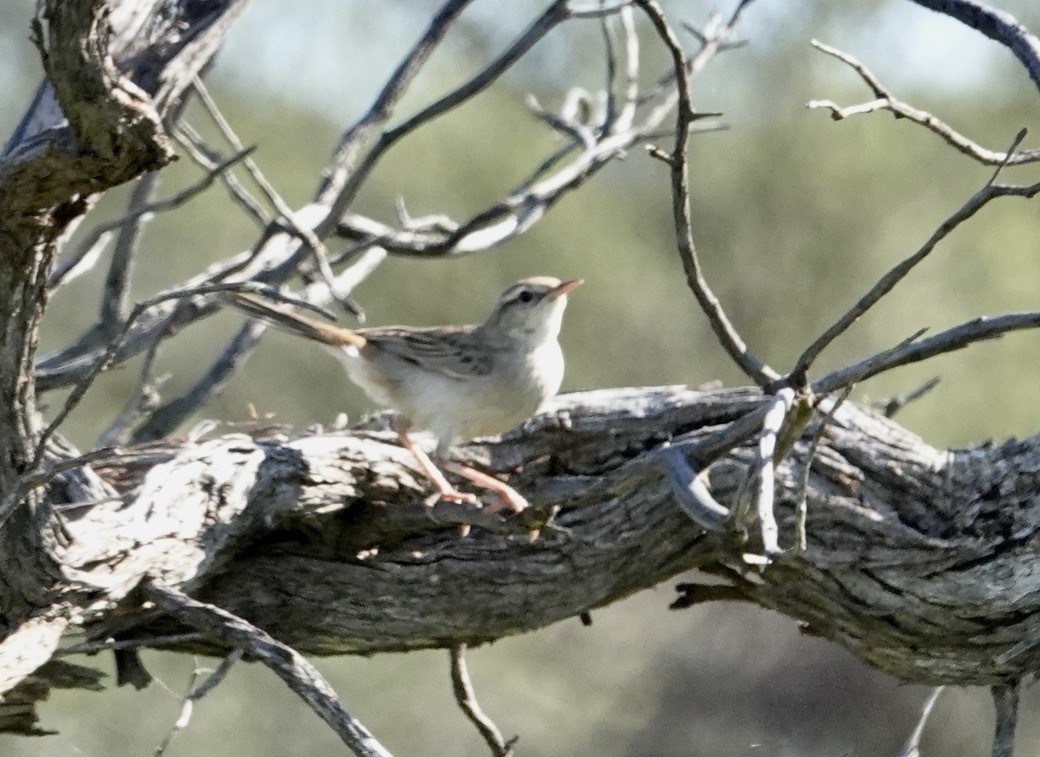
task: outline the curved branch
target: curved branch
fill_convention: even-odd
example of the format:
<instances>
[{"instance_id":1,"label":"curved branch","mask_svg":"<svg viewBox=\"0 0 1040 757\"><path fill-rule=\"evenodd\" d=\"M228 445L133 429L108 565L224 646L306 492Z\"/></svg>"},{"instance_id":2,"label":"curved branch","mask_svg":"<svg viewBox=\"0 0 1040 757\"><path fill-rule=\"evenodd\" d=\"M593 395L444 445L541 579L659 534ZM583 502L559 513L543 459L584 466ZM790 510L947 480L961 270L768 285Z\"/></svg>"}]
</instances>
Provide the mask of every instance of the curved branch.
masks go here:
<instances>
[{"instance_id":1,"label":"curved branch","mask_svg":"<svg viewBox=\"0 0 1040 757\"><path fill-rule=\"evenodd\" d=\"M559 510L536 544L527 542L528 520L483 519L467 539L453 525L467 514L423 505L427 484L389 432L362 432L281 442L236 435L191 446L158 466L148 458L106 462L97 472L137 495L130 502L94 508L68 524L75 544L75 578L119 597L146 572L248 621L301 652L317 654L368 653L479 643L533 629L594 609L696 566L722 577L736 595L798 618L810 632L837 641L868 662L906 681L989 685L1021 674L1038 661L1034 624L1040 577L1010 567L1027 556L1039 511L1040 440L947 453L931 447L873 411L846 404L836 412L819 442L808 479L807 549L780 554L761 570L746 564L744 554L763 550L754 531L748 544L732 533L707 530L690 519L676 501L659 446L669 438L682 439L689 455L733 421L762 407L762 394L753 390L698 392L675 388L589 392L561 397L550 410L501 440L464 446L462 458L505 476L532 502L532 518ZM775 471L777 520L782 543L794 544L807 448L817 432L814 422ZM146 612L136 616L123 604L115 628L99 625L96 636L175 638L184 626ZM730 506L754 454L744 446L710 466L712 496ZM178 648L214 652L206 643L184 641Z\"/></svg>"},{"instance_id":2,"label":"curved branch","mask_svg":"<svg viewBox=\"0 0 1040 757\"><path fill-rule=\"evenodd\" d=\"M780 377L778 373L753 355L726 314L703 274L692 235L689 202L689 170L687 156L687 143L691 126L697 117L691 102L688 63L677 37L655 0L636 0L636 4L645 12L671 56L678 95L675 144L672 153L665 159L671 170L674 222L677 241L688 284L723 348L746 375L760 386L767 386ZM699 65L716 51L737 21L747 2L741 1L730 21L698 55Z\"/></svg>"},{"instance_id":3,"label":"curved branch","mask_svg":"<svg viewBox=\"0 0 1040 757\"><path fill-rule=\"evenodd\" d=\"M833 120L842 120L849 117L884 110L890 111L897 119L904 118L924 127L938 136L961 153L981 163L996 166L1019 165L1040 161L1040 149L1014 150L1001 153L983 147L954 129L930 113L914 107L896 98L865 65L849 54L813 39L810 43L818 50L839 60L854 70L872 90L876 99L862 104L843 108L828 100L812 100L805 106L810 109L825 109L829 111Z\"/></svg>"},{"instance_id":4,"label":"curved branch","mask_svg":"<svg viewBox=\"0 0 1040 757\"><path fill-rule=\"evenodd\" d=\"M1020 61L1039 90L1040 88L1040 40L1008 12L992 8L974 0L911 0L919 5L952 18L978 31L1008 48Z\"/></svg>"},{"instance_id":5,"label":"curved branch","mask_svg":"<svg viewBox=\"0 0 1040 757\"><path fill-rule=\"evenodd\" d=\"M997 339L1013 331L1037 329L1040 325L1040 311L977 318L924 339L909 339L890 349L864 359L826 375L812 384L813 391L825 393L844 388L886 371L960 349L976 342Z\"/></svg>"},{"instance_id":6,"label":"curved branch","mask_svg":"<svg viewBox=\"0 0 1040 757\"><path fill-rule=\"evenodd\" d=\"M358 757L391 757L390 753L357 721L348 713L335 693L314 666L295 651L239 618L217 607L193 600L182 593L149 580L143 588L145 595L173 616L199 629L218 642L239 649L260 660L274 672L320 716Z\"/></svg>"}]
</instances>

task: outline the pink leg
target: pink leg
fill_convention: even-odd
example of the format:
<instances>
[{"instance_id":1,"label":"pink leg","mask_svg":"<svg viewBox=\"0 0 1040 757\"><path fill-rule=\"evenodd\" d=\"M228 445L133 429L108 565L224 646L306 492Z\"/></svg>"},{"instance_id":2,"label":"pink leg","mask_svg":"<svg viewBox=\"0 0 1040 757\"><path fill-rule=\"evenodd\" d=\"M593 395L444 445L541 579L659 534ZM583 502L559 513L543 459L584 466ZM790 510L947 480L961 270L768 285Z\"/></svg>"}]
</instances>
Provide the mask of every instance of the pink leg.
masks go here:
<instances>
[{"instance_id":1,"label":"pink leg","mask_svg":"<svg viewBox=\"0 0 1040 757\"><path fill-rule=\"evenodd\" d=\"M506 509L516 512L520 512L529 506L525 498L514 489L505 483L487 474L467 466L451 461L443 461L442 467L495 494L497 499L495 503L486 508L490 512Z\"/></svg>"},{"instance_id":2,"label":"pink leg","mask_svg":"<svg viewBox=\"0 0 1040 757\"><path fill-rule=\"evenodd\" d=\"M399 431L398 435L402 444L416 459L420 467L436 488L441 498L448 501L466 504L477 504L479 501L476 495L460 491L451 484L433 462L424 450L417 446L404 431Z\"/></svg>"}]
</instances>

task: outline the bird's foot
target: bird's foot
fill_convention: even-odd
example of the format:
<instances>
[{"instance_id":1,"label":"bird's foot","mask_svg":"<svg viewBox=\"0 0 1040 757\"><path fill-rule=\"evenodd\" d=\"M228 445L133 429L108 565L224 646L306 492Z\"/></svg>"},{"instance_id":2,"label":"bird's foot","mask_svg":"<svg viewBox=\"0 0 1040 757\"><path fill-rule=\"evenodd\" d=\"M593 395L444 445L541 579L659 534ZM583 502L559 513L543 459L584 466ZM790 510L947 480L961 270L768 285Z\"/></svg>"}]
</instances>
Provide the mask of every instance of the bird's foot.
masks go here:
<instances>
[{"instance_id":1,"label":"bird's foot","mask_svg":"<svg viewBox=\"0 0 1040 757\"><path fill-rule=\"evenodd\" d=\"M529 502L518 492L513 488L499 481L499 486L491 489L494 496L494 501L485 507L487 512L492 513L507 511L513 513L519 513L529 507ZM540 529L532 529L528 531L529 543L535 543L540 535Z\"/></svg>"},{"instance_id":2,"label":"bird's foot","mask_svg":"<svg viewBox=\"0 0 1040 757\"><path fill-rule=\"evenodd\" d=\"M481 504L478 496L472 493L462 491L452 488L446 490L438 491L437 498L433 501L443 500L449 502L458 504L479 505Z\"/></svg>"},{"instance_id":3,"label":"bird's foot","mask_svg":"<svg viewBox=\"0 0 1040 757\"><path fill-rule=\"evenodd\" d=\"M526 509L529 505L528 501L518 492L507 484L490 475L453 461L441 461L441 467L464 478L491 493L494 500L485 506L485 510L489 513L496 513L504 511L512 513L518 513ZM452 488L453 496L461 496L472 498L463 500L468 503L475 503L479 502L475 495L466 494ZM538 529L532 529L529 533L530 542L534 542L538 537L540 533ZM463 527L461 535L466 536L469 532L468 527Z\"/></svg>"},{"instance_id":4,"label":"bird's foot","mask_svg":"<svg viewBox=\"0 0 1040 757\"><path fill-rule=\"evenodd\" d=\"M504 484L500 484L502 488L492 490L494 497L494 501L485 507L486 510L491 513L499 512L506 510L517 513L522 511L529 506L528 501L514 489Z\"/></svg>"}]
</instances>

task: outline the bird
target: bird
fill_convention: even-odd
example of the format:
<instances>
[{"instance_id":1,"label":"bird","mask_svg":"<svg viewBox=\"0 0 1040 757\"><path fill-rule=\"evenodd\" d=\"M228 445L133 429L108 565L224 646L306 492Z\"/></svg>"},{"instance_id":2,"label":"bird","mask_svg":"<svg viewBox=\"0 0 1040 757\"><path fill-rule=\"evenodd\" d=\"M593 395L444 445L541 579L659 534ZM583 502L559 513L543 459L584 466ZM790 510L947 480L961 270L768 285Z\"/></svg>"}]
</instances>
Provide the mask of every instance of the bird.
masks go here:
<instances>
[{"instance_id":1,"label":"bird","mask_svg":"<svg viewBox=\"0 0 1040 757\"><path fill-rule=\"evenodd\" d=\"M479 498L450 484L443 471L451 471L495 496L487 511L523 511L529 504L513 487L488 474L448 459L452 444L460 439L499 434L527 420L558 392L564 375L564 358L558 339L569 293L585 282L580 279L563 280L546 275L520 279L502 292L485 321L475 325L422 327L397 326L351 329L324 323L247 293L228 293L225 300L247 314L327 347L339 359L351 381L376 403L397 412L391 425L402 445L413 455L423 473L435 485L437 498L459 503L479 504ZM409 436L412 430L429 430L437 440L433 459Z\"/></svg>"}]
</instances>

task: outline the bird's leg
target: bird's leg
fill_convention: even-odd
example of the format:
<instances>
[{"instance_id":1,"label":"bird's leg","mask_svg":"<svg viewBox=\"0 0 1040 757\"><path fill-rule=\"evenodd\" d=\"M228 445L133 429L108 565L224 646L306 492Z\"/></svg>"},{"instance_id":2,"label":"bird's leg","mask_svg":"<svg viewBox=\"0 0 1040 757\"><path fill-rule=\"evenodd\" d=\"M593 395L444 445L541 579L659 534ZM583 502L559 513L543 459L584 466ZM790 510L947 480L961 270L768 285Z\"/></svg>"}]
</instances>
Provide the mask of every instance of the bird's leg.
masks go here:
<instances>
[{"instance_id":1,"label":"bird's leg","mask_svg":"<svg viewBox=\"0 0 1040 757\"><path fill-rule=\"evenodd\" d=\"M465 465L451 461L441 461L441 467L462 477L482 488L492 492L496 498L496 502L486 508L489 513L505 509L515 512L520 512L528 507L528 503L522 495L509 485L487 474Z\"/></svg>"},{"instance_id":2,"label":"bird's leg","mask_svg":"<svg viewBox=\"0 0 1040 757\"><path fill-rule=\"evenodd\" d=\"M449 482L441 471L433 462L424 450L413 442L406 431L398 429L397 431L400 442L415 458L423 472L435 486L441 498L448 501L465 504L477 504L479 501L476 495L460 491Z\"/></svg>"}]
</instances>

